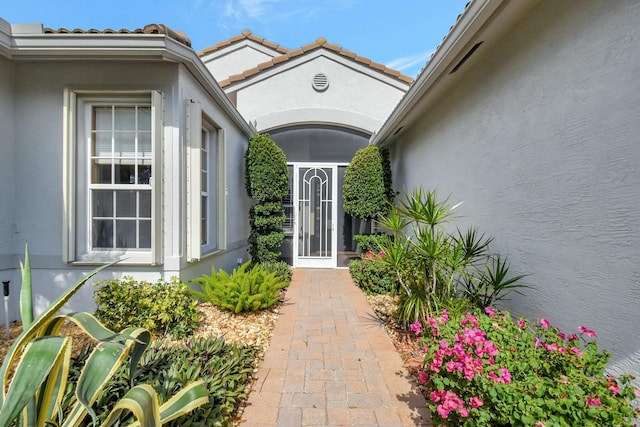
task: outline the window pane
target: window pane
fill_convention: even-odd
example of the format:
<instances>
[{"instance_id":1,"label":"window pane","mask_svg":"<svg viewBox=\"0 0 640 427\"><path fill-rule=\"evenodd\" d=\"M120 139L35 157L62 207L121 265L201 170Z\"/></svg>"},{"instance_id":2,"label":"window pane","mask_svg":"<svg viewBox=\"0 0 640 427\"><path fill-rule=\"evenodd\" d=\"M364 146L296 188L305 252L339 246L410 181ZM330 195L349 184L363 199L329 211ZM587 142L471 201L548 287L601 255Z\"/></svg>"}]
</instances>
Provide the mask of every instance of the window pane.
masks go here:
<instances>
[{"instance_id":1,"label":"window pane","mask_svg":"<svg viewBox=\"0 0 640 427\"><path fill-rule=\"evenodd\" d=\"M112 164L103 164L99 163L98 164L99 160L94 160L92 170L92 183L101 184L112 184L112 179L111 181L112 175L111 173L112 169Z\"/></svg>"},{"instance_id":2,"label":"window pane","mask_svg":"<svg viewBox=\"0 0 640 427\"><path fill-rule=\"evenodd\" d=\"M130 157L135 155L135 132L117 132L114 134L115 142L115 157Z\"/></svg>"},{"instance_id":3,"label":"window pane","mask_svg":"<svg viewBox=\"0 0 640 427\"><path fill-rule=\"evenodd\" d=\"M151 218L151 191L139 191L139 218Z\"/></svg>"},{"instance_id":4,"label":"window pane","mask_svg":"<svg viewBox=\"0 0 640 427\"><path fill-rule=\"evenodd\" d=\"M120 161L127 164L119 164L115 165L115 184L135 184L135 168L133 159L124 159Z\"/></svg>"},{"instance_id":5,"label":"window pane","mask_svg":"<svg viewBox=\"0 0 640 427\"><path fill-rule=\"evenodd\" d=\"M143 249L147 249L151 248L151 220L140 220L139 223L139 248Z\"/></svg>"},{"instance_id":6,"label":"window pane","mask_svg":"<svg viewBox=\"0 0 640 427\"><path fill-rule=\"evenodd\" d=\"M113 217L113 191L103 190L93 190L93 217Z\"/></svg>"},{"instance_id":7,"label":"window pane","mask_svg":"<svg viewBox=\"0 0 640 427\"><path fill-rule=\"evenodd\" d=\"M121 218L125 217L136 218L136 191L116 191L116 217Z\"/></svg>"},{"instance_id":8,"label":"window pane","mask_svg":"<svg viewBox=\"0 0 640 427\"><path fill-rule=\"evenodd\" d=\"M151 107L138 107L138 130L144 130L151 131Z\"/></svg>"},{"instance_id":9,"label":"window pane","mask_svg":"<svg viewBox=\"0 0 640 427\"><path fill-rule=\"evenodd\" d=\"M95 130L103 130L112 131L112 107L94 107L95 121Z\"/></svg>"},{"instance_id":10,"label":"window pane","mask_svg":"<svg viewBox=\"0 0 640 427\"><path fill-rule=\"evenodd\" d=\"M201 190L202 192L206 192L208 188L207 172L201 172Z\"/></svg>"},{"instance_id":11,"label":"window pane","mask_svg":"<svg viewBox=\"0 0 640 427\"><path fill-rule=\"evenodd\" d=\"M136 248L136 242L137 238L136 233L136 220L116 220L116 248Z\"/></svg>"},{"instance_id":12,"label":"window pane","mask_svg":"<svg viewBox=\"0 0 640 427\"><path fill-rule=\"evenodd\" d=\"M114 124L115 130L135 130L135 107L115 107Z\"/></svg>"},{"instance_id":13,"label":"window pane","mask_svg":"<svg viewBox=\"0 0 640 427\"><path fill-rule=\"evenodd\" d=\"M99 157L105 157L112 158L112 149L111 142L112 134L109 130L109 132L97 132L93 134L94 141L94 145L92 155Z\"/></svg>"},{"instance_id":14,"label":"window pane","mask_svg":"<svg viewBox=\"0 0 640 427\"><path fill-rule=\"evenodd\" d=\"M94 248L113 248L113 220L93 220L92 229L93 233L92 240Z\"/></svg>"},{"instance_id":15,"label":"window pane","mask_svg":"<svg viewBox=\"0 0 640 427\"><path fill-rule=\"evenodd\" d=\"M151 145L151 132L138 132L138 153L139 157L150 159L152 150Z\"/></svg>"},{"instance_id":16,"label":"window pane","mask_svg":"<svg viewBox=\"0 0 640 427\"><path fill-rule=\"evenodd\" d=\"M207 222L208 216L208 197L201 197L201 244L205 245L208 241L208 226Z\"/></svg>"},{"instance_id":17,"label":"window pane","mask_svg":"<svg viewBox=\"0 0 640 427\"><path fill-rule=\"evenodd\" d=\"M150 184L151 170L151 166L149 166L143 165L145 166L138 166L138 184Z\"/></svg>"}]
</instances>

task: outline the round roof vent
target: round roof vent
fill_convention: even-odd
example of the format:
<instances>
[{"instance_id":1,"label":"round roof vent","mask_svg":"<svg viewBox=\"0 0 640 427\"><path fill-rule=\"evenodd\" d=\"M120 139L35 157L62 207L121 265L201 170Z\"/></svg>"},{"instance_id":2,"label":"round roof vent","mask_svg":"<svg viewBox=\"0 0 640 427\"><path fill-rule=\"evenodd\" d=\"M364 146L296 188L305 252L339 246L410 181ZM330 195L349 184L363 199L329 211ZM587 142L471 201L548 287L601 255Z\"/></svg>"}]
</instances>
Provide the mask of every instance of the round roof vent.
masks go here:
<instances>
[{"instance_id":1,"label":"round roof vent","mask_svg":"<svg viewBox=\"0 0 640 427\"><path fill-rule=\"evenodd\" d=\"M329 84L328 78L325 74L321 73L318 73L313 77L312 86L315 90L320 92L324 91L328 88Z\"/></svg>"}]
</instances>

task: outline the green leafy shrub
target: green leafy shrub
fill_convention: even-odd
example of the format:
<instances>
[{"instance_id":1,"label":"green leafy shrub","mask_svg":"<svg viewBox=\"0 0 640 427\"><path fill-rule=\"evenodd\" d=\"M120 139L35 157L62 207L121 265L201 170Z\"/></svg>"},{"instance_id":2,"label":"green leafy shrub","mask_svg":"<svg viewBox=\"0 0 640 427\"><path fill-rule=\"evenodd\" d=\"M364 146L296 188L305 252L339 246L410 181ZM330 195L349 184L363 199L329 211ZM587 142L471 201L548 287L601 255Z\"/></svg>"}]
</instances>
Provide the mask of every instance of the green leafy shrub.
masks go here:
<instances>
[{"instance_id":1,"label":"green leafy shrub","mask_svg":"<svg viewBox=\"0 0 640 427\"><path fill-rule=\"evenodd\" d=\"M126 276L119 280L108 280L98 283L99 288L94 291L97 306L96 315L107 327L116 330L131 326L143 327L153 332L176 337L183 337L191 334L197 328L199 319L197 308L197 301L191 297L189 285L174 277L168 283L161 279L155 283L134 280L131 276Z\"/></svg>"},{"instance_id":2,"label":"green leafy shrub","mask_svg":"<svg viewBox=\"0 0 640 427\"><path fill-rule=\"evenodd\" d=\"M272 272L268 272L258 264L249 269L252 261L248 261L233 271L231 275L221 269L217 272L212 268L212 275L206 275L193 281L201 286L202 292L191 291L191 293L202 300L207 301L221 308L237 313L248 311L255 311L270 307L280 299L280 291L288 284Z\"/></svg>"},{"instance_id":3,"label":"green leafy shrub","mask_svg":"<svg viewBox=\"0 0 640 427\"><path fill-rule=\"evenodd\" d=\"M380 246L386 257L380 260L395 272L401 289L397 314L405 324L422 319L443 308L460 306L458 299L463 298L464 303L470 302L481 308L491 305L502 299L511 291L519 292L525 285L518 282L523 276L509 277L507 260L489 252L489 245L492 239L472 228L464 232L458 230L451 232L444 226L453 219L455 206L449 206L448 199L439 200L435 191L425 191L418 189L408 194L379 221L380 226L391 232L391 236L381 236Z\"/></svg>"},{"instance_id":4,"label":"green leafy shrub","mask_svg":"<svg viewBox=\"0 0 640 427\"><path fill-rule=\"evenodd\" d=\"M445 310L437 318L429 317L424 325L418 322L411 325L411 329L420 337L426 353L420 379L425 384L434 425L450 426L632 426L634 415L633 402L640 393L629 384L631 377L627 375L617 378L605 375L605 367L610 353L598 350L597 342L590 339L597 334L583 326L579 327L579 334L566 334L551 326L545 318L535 325L522 318L514 322L508 312L498 312L486 307L485 313L478 311L459 316L450 316Z\"/></svg>"},{"instance_id":5,"label":"green leafy shrub","mask_svg":"<svg viewBox=\"0 0 640 427\"><path fill-rule=\"evenodd\" d=\"M184 386L197 379L205 382L210 402L164 425L168 427L202 427L231 425L233 416L237 411L240 400L246 398L246 391L251 379L256 356L256 348L247 346L243 347L226 344L222 338L191 338L183 343L157 342L152 344L142 358L133 380L134 384L149 383L158 394L159 401L163 403ZM100 409L111 407L115 401L119 400L127 390L129 382L125 369L119 369L102 393L98 397L95 406L100 414L104 412ZM82 365L87 354L81 354L73 362L72 369L76 374L72 381L76 383L78 371L76 367ZM70 387L64 400L73 400L73 394Z\"/></svg>"},{"instance_id":6,"label":"green leafy shrub","mask_svg":"<svg viewBox=\"0 0 640 427\"><path fill-rule=\"evenodd\" d=\"M251 231L249 238L249 252L255 262L277 261L281 254L280 250L284 239L283 225L286 218L283 205L283 200L288 194L289 171L287 167L285 153L265 134L251 136L245 156L245 186L248 196L257 201L249 213Z\"/></svg>"},{"instance_id":7,"label":"green leafy shrub","mask_svg":"<svg viewBox=\"0 0 640 427\"><path fill-rule=\"evenodd\" d=\"M377 234L360 234L353 236L362 254L365 254L370 251L376 253L380 252L381 248L380 244L384 241L384 237L382 233Z\"/></svg>"},{"instance_id":8,"label":"green leafy shrub","mask_svg":"<svg viewBox=\"0 0 640 427\"><path fill-rule=\"evenodd\" d=\"M292 271L291 266L284 261L277 261L273 262L264 262L259 264L265 271L269 273L273 273L283 282L288 286L292 279Z\"/></svg>"},{"instance_id":9,"label":"green leafy shrub","mask_svg":"<svg viewBox=\"0 0 640 427\"><path fill-rule=\"evenodd\" d=\"M369 251L359 259L354 260L349 263L349 270L352 278L355 284L368 294L395 294L397 287L396 275L395 271L386 264L380 261L384 256L383 252L376 253Z\"/></svg>"},{"instance_id":10,"label":"green leafy shrub","mask_svg":"<svg viewBox=\"0 0 640 427\"><path fill-rule=\"evenodd\" d=\"M0 370L2 397L0 404L0 425L43 427L54 425L75 426L84 421L89 414L93 426L107 427L119 422L122 416L133 414L132 420L144 426L152 425L159 426L208 402L207 391L202 380L188 383L163 405L158 402L158 395L149 384L126 385L121 399L115 400L112 405L99 409L104 421L96 425L97 413L92 407L97 397L111 379L116 371L122 367L127 378L133 378L139 359L147 348L151 338L150 332L142 328L129 328L117 333L104 327L95 317L87 313L56 314L92 276L112 264L108 264L93 271L70 287L34 320L30 314L26 315L23 330L8 350ZM71 370L72 337L60 335L62 325L68 321L72 321L95 342L92 352L85 353L85 362L75 369L78 379L69 389L72 396L66 403L66 412L61 409ZM31 279L29 255L27 250L22 268L22 287L21 296L31 293ZM20 313L32 313L32 300L22 299L24 304ZM130 364L125 369L122 364L128 359Z\"/></svg>"},{"instance_id":11,"label":"green leafy shrub","mask_svg":"<svg viewBox=\"0 0 640 427\"><path fill-rule=\"evenodd\" d=\"M371 145L357 151L346 170L343 185L344 211L348 214L365 221L375 219L380 215L386 214L392 201L391 178L390 166L388 164L388 154L386 162L380 148Z\"/></svg>"}]
</instances>

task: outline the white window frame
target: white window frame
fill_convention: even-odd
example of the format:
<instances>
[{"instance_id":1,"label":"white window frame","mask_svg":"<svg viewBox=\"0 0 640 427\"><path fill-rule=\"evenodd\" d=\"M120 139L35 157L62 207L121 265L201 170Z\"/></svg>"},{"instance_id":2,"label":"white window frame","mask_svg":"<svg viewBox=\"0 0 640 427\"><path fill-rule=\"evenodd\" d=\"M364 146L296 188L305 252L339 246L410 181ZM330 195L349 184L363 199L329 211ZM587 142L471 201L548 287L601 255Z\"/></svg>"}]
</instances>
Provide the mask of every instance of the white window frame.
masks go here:
<instances>
[{"instance_id":1,"label":"white window frame","mask_svg":"<svg viewBox=\"0 0 640 427\"><path fill-rule=\"evenodd\" d=\"M219 128L211 118L203 112L201 105L197 102L192 100L187 103L187 185L187 222L186 257L188 262L196 262L205 257L217 254L226 249L226 181L225 134L223 129ZM208 164L207 179L208 197L209 203L206 221L208 227L206 244L202 244L202 198L203 194L202 177L202 142L203 134L209 136L207 166Z\"/></svg>"},{"instance_id":2,"label":"white window frame","mask_svg":"<svg viewBox=\"0 0 640 427\"><path fill-rule=\"evenodd\" d=\"M75 91L67 89L64 92L64 106L63 193L64 203L63 242L63 262L97 264L121 260L122 263L156 265L162 263L162 128L163 103L162 94L157 91ZM151 188L151 249L92 249L91 234L91 188L98 188L90 182L91 166L91 122L92 108L99 105L138 102L142 101L151 107L151 167L152 174L147 188Z\"/></svg>"}]
</instances>

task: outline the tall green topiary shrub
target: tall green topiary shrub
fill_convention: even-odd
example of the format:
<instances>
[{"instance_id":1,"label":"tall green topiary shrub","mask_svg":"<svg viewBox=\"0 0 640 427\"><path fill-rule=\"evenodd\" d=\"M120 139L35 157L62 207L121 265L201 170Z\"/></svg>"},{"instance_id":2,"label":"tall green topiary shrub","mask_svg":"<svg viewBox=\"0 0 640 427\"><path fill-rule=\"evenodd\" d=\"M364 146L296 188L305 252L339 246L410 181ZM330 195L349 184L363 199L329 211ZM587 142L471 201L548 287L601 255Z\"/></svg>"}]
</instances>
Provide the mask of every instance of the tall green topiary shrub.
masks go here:
<instances>
[{"instance_id":1,"label":"tall green topiary shrub","mask_svg":"<svg viewBox=\"0 0 640 427\"><path fill-rule=\"evenodd\" d=\"M280 250L284 237L283 225L286 218L282 201L288 194L288 185L289 175L284 152L265 134L253 136L249 141L249 145L245 157L245 185L248 195L257 202L250 210L250 221L251 231L249 239L249 250L254 262L262 262L277 261L281 253Z\"/></svg>"},{"instance_id":2,"label":"tall green topiary shrub","mask_svg":"<svg viewBox=\"0 0 640 427\"><path fill-rule=\"evenodd\" d=\"M388 153L387 149L381 149L376 146L371 145L357 151L346 170L343 187L344 211L352 216L362 220L360 234L364 231L364 222L375 219L380 215L384 215L389 212L390 204L393 199L393 191L391 187L391 172Z\"/></svg>"}]
</instances>

